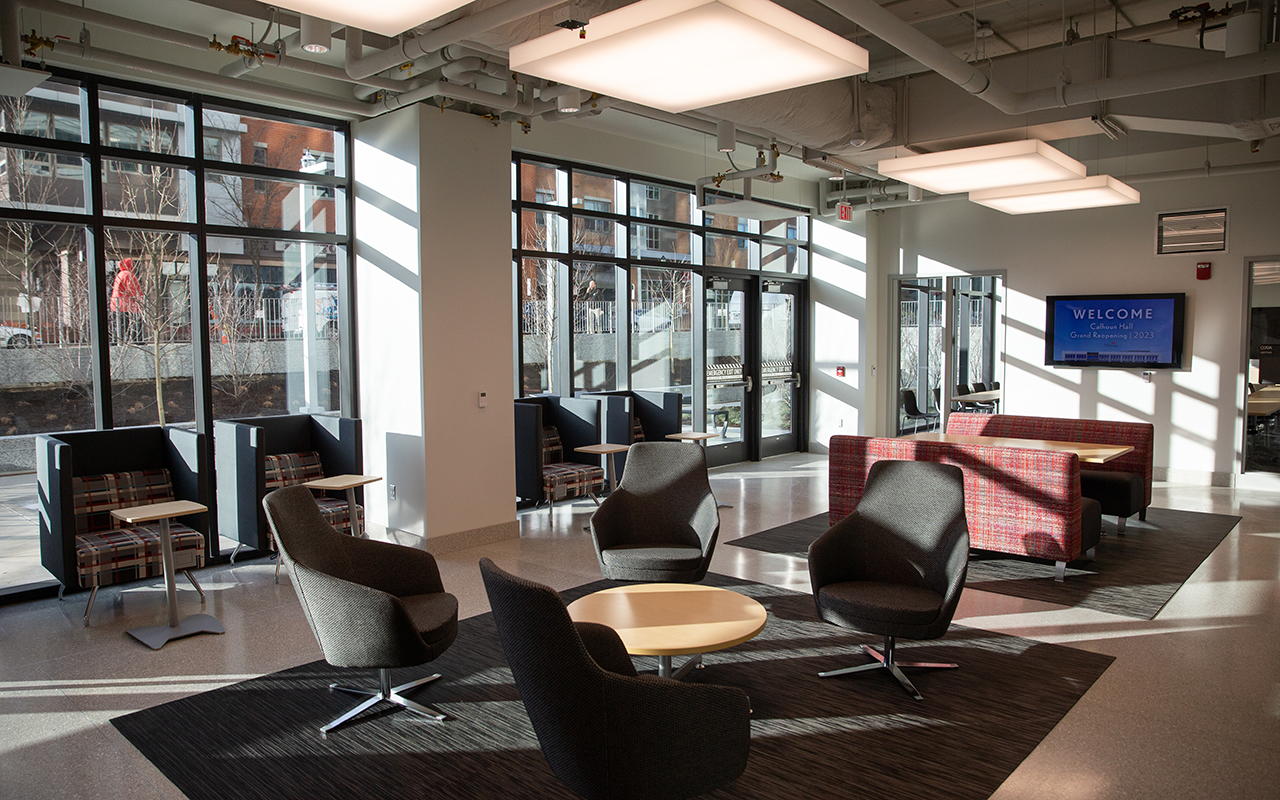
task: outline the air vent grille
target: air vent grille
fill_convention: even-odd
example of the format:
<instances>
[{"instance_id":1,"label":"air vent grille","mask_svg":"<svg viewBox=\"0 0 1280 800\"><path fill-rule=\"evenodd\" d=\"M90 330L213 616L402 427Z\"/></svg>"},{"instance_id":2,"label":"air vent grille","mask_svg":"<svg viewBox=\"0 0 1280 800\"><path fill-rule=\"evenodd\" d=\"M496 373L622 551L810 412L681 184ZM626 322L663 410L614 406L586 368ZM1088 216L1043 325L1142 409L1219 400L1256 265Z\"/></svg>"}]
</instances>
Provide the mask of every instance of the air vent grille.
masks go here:
<instances>
[{"instance_id":1,"label":"air vent grille","mask_svg":"<svg viewBox=\"0 0 1280 800\"><path fill-rule=\"evenodd\" d=\"M1227 249L1226 241L1227 208L1162 214L1158 215L1157 242L1157 254L1220 252Z\"/></svg>"}]
</instances>

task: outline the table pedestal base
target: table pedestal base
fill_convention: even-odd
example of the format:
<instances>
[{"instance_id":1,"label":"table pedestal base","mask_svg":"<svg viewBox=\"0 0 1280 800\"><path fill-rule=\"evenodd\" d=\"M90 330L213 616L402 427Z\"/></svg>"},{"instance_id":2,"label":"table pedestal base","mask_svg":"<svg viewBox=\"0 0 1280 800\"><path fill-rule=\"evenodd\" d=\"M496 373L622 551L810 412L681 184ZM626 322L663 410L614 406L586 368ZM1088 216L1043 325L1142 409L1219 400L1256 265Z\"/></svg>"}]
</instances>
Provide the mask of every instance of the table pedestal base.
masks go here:
<instances>
[{"instance_id":1,"label":"table pedestal base","mask_svg":"<svg viewBox=\"0 0 1280 800\"><path fill-rule=\"evenodd\" d=\"M699 654L692 657L677 670L673 674L672 667L672 656L658 656L658 676L666 678L671 678L675 680L681 680L693 669L702 667L702 662L703 656Z\"/></svg>"},{"instance_id":2,"label":"table pedestal base","mask_svg":"<svg viewBox=\"0 0 1280 800\"><path fill-rule=\"evenodd\" d=\"M196 614L185 617L176 626L162 625L141 627L127 630L127 633L153 649L158 650L171 640L203 633L223 634L225 630L219 620L209 614Z\"/></svg>"}]
</instances>

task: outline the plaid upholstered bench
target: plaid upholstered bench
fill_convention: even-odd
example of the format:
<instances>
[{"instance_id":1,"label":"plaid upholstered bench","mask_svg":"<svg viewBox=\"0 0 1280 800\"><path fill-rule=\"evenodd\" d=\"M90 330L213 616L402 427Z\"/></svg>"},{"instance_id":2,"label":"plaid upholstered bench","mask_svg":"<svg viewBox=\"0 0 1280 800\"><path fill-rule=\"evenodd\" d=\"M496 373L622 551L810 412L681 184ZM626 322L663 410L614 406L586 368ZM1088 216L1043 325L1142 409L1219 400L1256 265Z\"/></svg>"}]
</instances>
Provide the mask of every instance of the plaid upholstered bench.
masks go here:
<instances>
[{"instance_id":1,"label":"plaid upholstered bench","mask_svg":"<svg viewBox=\"0 0 1280 800\"><path fill-rule=\"evenodd\" d=\"M91 611L100 586L164 575L160 527L157 523L121 527L111 514L112 510L175 500L169 469L158 469L103 474L72 478L72 488L75 530L74 546L77 574L81 585L92 589L83 623L88 627ZM182 571L203 598L203 591L189 570L204 566L204 534L175 521L170 527L175 571Z\"/></svg>"},{"instance_id":2,"label":"plaid upholstered bench","mask_svg":"<svg viewBox=\"0 0 1280 800\"><path fill-rule=\"evenodd\" d=\"M264 456L266 468L266 492L326 477L318 452L305 452ZM346 500L324 496L317 492L316 501L326 522L339 531L348 534L352 534L352 521ZM363 523L363 506L355 505L355 515ZM271 545L274 550L275 545L272 537Z\"/></svg>"},{"instance_id":3,"label":"plaid upholstered bench","mask_svg":"<svg viewBox=\"0 0 1280 800\"><path fill-rule=\"evenodd\" d=\"M575 497L588 496L599 504L596 495L605 485L605 473L601 467L563 461L563 448L559 434L555 426L545 426L543 430L542 445L543 456L542 479L544 497L548 500L553 514L555 500Z\"/></svg>"}]
</instances>

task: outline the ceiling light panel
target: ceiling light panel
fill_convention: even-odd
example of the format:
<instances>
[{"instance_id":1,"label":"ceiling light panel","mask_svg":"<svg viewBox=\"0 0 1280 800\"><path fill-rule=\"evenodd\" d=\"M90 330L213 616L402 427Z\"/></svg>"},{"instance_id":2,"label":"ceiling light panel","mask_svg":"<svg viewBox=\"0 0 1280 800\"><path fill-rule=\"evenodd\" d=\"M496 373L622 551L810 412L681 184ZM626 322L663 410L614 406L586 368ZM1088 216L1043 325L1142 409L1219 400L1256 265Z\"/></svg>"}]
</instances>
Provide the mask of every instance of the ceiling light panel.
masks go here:
<instances>
[{"instance_id":1,"label":"ceiling light panel","mask_svg":"<svg viewBox=\"0 0 1280 800\"><path fill-rule=\"evenodd\" d=\"M510 65L513 70L675 113L867 72L867 50L766 0L642 0L591 20L583 40L577 31L560 30L510 48Z\"/></svg>"},{"instance_id":2,"label":"ceiling light panel","mask_svg":"<svg viewBox=\"0 0 1280 800\"><path fill-rule=\"evenodd\" d=\"M1084 177L1087 171L1084 165L1041 141L1032 139L884 160L875 169L882 174L942 195L1011 186L1067 180Z\"/></svg>"},{"instance_id":3,"label":"ceiling light panel","mask_svg":"<svg viewBox=\"0 0 1280 800\"><path fill-rule=\"evenodd\" d=\"M374 2L352 3L348 0L283 0L273 4L293 11L392 37L465 5L472 0L399 0L395 2Z\"/></svg>"},{"instance_id":4,"label":"ceiling light panel","mask_svg":"<svg viewBox=\"0 0 1280 800\"><path fill-rule=\"evenodd\" d=\"M1042 184L977 191L969 193L970 201L1010 214L1021 214L1090 208L1140 203L1140 192L1108 175L1098 175L1081 179Z\"/></svg>"}]
</instances>

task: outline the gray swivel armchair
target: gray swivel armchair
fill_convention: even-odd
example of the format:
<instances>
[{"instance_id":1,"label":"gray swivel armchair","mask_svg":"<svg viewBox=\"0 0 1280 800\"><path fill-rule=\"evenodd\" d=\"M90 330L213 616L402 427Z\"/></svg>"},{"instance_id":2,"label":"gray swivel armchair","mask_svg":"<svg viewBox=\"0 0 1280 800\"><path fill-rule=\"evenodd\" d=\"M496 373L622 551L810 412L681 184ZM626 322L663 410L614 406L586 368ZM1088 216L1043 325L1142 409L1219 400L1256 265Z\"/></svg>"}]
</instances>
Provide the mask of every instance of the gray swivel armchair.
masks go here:
<instances>
[{"instance_id":1,"label":"gray swivel armchair","mask_svg":"<svg viewBox=\"0 0 1280 800\"><path fill-rule=\"evenodd\" d=\"M865 491L855 511L832 527L809 547L808 559L811 583L819 617L832 624L884 636L884 654L865 644L861 647L876 660L867 664L819 673L822 678L886 668L917 701L924 698L900 669L904 667L956 668L956 663L905 663L896 661L895 638L932 639L944 636L955 613L967 570L969 539L964 507L963 474L959 467L942 463L886 460L871 465Z\"/></svg>"},{"instance_id":2,"label":"gray swivel armchair","mask_svg":"<svg viewBox=\"0 0 1280 800\"><path fill-rule=\"evenodd\" d=\"M709 482L703 447L679 442L637 442L630 449L624 475L617 489L604 500L591 519L592 538L604 577L619 580L654 582L696 582L705 578L718 536L719 515Z\"/></svg>"},{"instance_id":3,"label":"gray swivel armchair","mask_svg":"<svg viewBox=\"0 0 1280 800\"><path fill-rule=\"evenodd\" d=\"M745 770L750 746L749 699L737 688L681 682L637 673L616 631L604 625L572 622L560 596L552 588L506 573L486 557L480 567L503 649L542 750L554 774L579 796L593 800L676 800L709 792L736 779Z\"/></svg>"},{"instance_id":4,"label":"gray swivel armchair","mask_svg":"<svg viewBox=\"0 0 1280 800\"><path fill-rule=\"evenodd\" d=\"M349 688L334 684L329 688L369 698L320 729L323 736L379 703L386 702L409 709L441 723L444 715L404 697L403 692L441 678L438 674L393 687L390 674L391 668L415 666L434 660L444 653L457 636L457 598L444 591L436 562L429 553L404 546L342 535L325 521L309 488L292 486L270 492L262 502L282 558L291 570L302 608L329 664L340 667L378 669L380 682L377 691Z\"/></svg>"}]
</instances>

